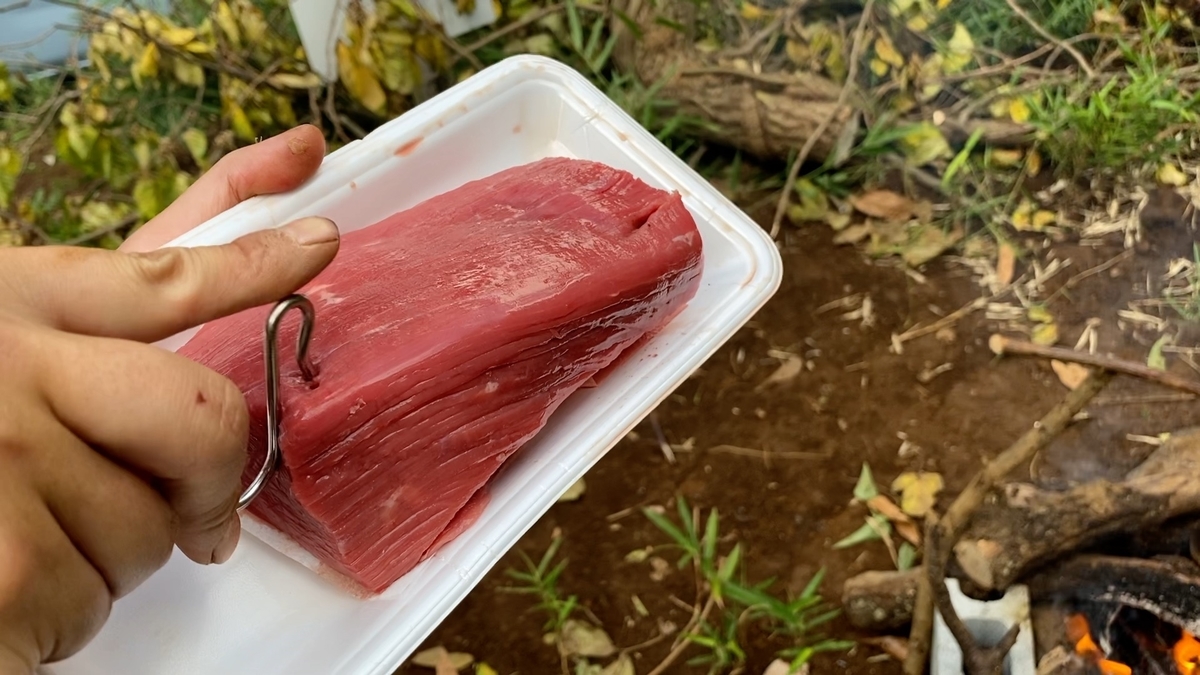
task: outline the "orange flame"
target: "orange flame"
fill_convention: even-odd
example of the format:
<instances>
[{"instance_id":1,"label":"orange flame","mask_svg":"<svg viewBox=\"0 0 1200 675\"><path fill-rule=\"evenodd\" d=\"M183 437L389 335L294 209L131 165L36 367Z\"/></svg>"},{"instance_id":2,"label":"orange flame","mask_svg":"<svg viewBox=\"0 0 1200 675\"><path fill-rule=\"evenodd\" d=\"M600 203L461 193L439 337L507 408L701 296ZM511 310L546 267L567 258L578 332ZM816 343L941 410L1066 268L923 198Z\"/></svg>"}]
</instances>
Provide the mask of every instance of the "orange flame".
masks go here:
<instances>
[{"instance_id":1,"label":"orange flame","mask_svg":"<svg viewBox=\"0 0 1200 675\"><path fill-rule=\"evenodd\" d=\"M1096 665L1103 675L1132 675L1132 669L1128 666L1116 661L1108 660L1092 638L1090 628L1086 618L1081 614L1075 614L1068 617L1066 630L1068 638L1074 643L1076 653ZM1200 658L1200 642L1196 642L1196 655ZM1180 671L1184 675L1193 675L1193 671ZM1199 669L1194 675L1200 675Z\"/></svg>"},{"instance_id":2,"label":"orange flame","mask_svg":"<svg viewBox=\"0 0 1200 675\"><path fill-rule=\"evenodd\" d=\"M1183 637L1173 645L1172 655L1180 675L1200 675L1200 642L1190 633L1184 630Z\"/></svg>"}]
</instances>

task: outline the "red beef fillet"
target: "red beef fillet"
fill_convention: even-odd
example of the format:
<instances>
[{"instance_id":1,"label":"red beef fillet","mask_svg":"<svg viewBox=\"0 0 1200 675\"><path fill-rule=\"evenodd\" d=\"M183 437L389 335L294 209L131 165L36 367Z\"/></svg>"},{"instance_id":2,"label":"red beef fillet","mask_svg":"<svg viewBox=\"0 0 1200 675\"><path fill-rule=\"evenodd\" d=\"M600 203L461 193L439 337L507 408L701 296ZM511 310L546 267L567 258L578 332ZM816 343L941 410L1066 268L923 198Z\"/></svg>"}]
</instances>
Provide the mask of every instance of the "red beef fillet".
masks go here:
<instances>
[{"instance_id":1,"label":"red beef fillet","mask_svg":"<svg viewBox=\"0 0 1200 675\"><path fill-rule=\"evenodd\" d=\"M303 383L293 356L299 314L290 315L280 333L282 466L248 510L372 593L382 591L465 526L455 515L477 513L478 498L464 511L506 459L535 435L562 401L631 345L665 325L696 293L702 266L702 242L694 221L677 194L653 188L628 173L589 161L549 158L469 183L344 237L333 263L302 290L313 302L318 317L310 352L319 370L315 386ZM252 418L245 484L256 474L265 452L265 400L261 347L267 306L207 324L179 352L231 378L246 395Z\"/></svg>"}]
</instances>

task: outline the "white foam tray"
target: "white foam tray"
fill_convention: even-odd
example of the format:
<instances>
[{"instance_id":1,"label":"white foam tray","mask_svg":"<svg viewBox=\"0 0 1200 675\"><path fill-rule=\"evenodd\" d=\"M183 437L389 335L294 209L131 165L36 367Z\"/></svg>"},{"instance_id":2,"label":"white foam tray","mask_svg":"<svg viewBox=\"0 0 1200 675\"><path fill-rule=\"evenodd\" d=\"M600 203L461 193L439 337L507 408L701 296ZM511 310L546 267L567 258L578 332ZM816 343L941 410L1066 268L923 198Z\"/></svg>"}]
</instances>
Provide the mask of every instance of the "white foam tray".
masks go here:
<instances>
[{"instance_id":1,"label":"white foam tray","mask_svg":"<svg viewBox=\"0 0 1200 675\"><path fill-rule=\"evenodd\" d=\"M680 192L699 225L704 244L705 266L697 295L666 329L618 367L600 386L575 393L552 417L547 426L496 478L486 512L470 529L373 600L355 599L248 532L228 564L202 567L191 563L176 551L168 564L135 592L116 603L110 619L97 638L74 657L41 669L55 675L389 675L405 660L559 496L743 325L777 289L783 272L779 252L761 229L574 70L542 57L517 56L489 68L329 156L316 176L295 192L249 200L167 245L214 245L309 214L330 217L345 230L358 229L468 181L547 156L570 156L600 161L629 171L651 184ZM161 343L175 349L195 331Z\"/></svg>"}]
</instances>

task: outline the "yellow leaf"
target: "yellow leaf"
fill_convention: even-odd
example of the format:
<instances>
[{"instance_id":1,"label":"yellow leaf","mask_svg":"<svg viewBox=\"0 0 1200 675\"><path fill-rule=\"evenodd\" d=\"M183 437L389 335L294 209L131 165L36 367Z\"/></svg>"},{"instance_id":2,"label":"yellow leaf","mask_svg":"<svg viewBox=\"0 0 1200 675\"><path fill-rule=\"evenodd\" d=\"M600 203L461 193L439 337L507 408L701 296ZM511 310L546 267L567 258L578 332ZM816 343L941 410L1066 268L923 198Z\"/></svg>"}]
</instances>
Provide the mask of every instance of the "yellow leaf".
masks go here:
<instances>
[{"instance_id":1,"label":"yellow leaf","mask_svg":"<svg viewBox=\"0 0 1200 675\"><path fill-rule=\"evenodd\" d=\"M954 32L948 44L948 53L945 59L945 68L947 73L954 73L963 70L973 59L975 46L972 36L963 24L956 23Z\"/></svg>"},{"instance_id":2,"label":"yellow leaf","mask_svg":"<svg viewBox=\"0 0 1200 675\"><path fill-rule=\"evenodd\" d=\"M254 131L244 109L236 102L229 99L226 103L227 110L230 117L231 127L237 137L246 142L253 142L257 136Z\"/></svg>"},{"instance_id":3,"label":"yellow leaf","mask_svg":"<svg viewBox=\"0 0 1200 675\"><path fill-rule=\"evenodd\" d=\"M877 57L882 61L894 67L899 68L904 65L904 60L901 54L895 48L888 36L884 35L879 35L875 41L874 46Z\"/></svg>"},{"instance_id":4,"label":"yellow leaf","mask_svg":"<svg viewBox=\"0 0 1200 675\"><path fill-rule=\"evenodd\" d=\"M1173 163L1166 163L1160 166L1156 173L1156 177L1161 184L1178 187L1186 185L1189 181L1188 176Z\"/></svg>"},{"instance_id":5,"label":"yellow leaf","mask_svg":"<svg viewBox=\"0 0 1200 675\"><path fill-rule=\"evenodd\" d=\"M181 139L196 163L203 168L207 164L208 141L207 135L201 130L193 127L186 130L181 134Z\"/></svg>"},{"instance_id":6,"label":"yellow leaf","mask_svg":"<svg viewBox=\"0 0 1200 675\"><path fill-rule=\"evenodd\" d=\"M68 143L73 152L82 160L87 159L99 135L98 129L90 125L78 125L69 127L66 130Z\"/></svg>"},{"instance_id":7,"label":"yellow leaf","mask_svg":"<svg viewBox=\"0 0 1200 675\"><path fill-rule=\"evenodd\" d=\"M182 27L172 27L166 29L158 36L160 40L174 47L182 47L197 38L195 29Z\"/></svg>"},{"instance_id":8,"label":"yellow leaf","mask_svg":"<svg viewBox=\"0 0 1200 675\"><path fill-rule=\"evenodd\" d=\"M1025 123L1031 118L1031 111L1029 106L1024 99L1018 98L1010 101L1008 105L1008 115L1015 123Z\"/></svg>"},{"instance_id":9,"label":"yellow leaf","mask_svg":"<svg viewBox=\"0 0 1200 675\"><path fill-rule=\"evenodd\" d=\"M228 3L223 0L218 0L216 9L215 22L224 34L227 40L236 48L241 47L241 36L236 19Z\"/></svg>"},{"instance_id":10,"label":"yellow leaf","mask_svg":"<svg viewBox=\"0 0 1200 675\"><path fill-rule=\"evenodd\" d=\"M909 19L906 23L906 27L911 31L920 33L926 31L929 26L929 21L923 16L918 15Z\"/></svg>"},{"instance_id":11,"label":"yellow leaf","mask_svg":"<svg viewBox=\"0 0 1200 675\"><path fill-rule=\"evenodd\" d=\"M498 672L493 668L487 664L483 662L476 664L476 668L475 675L498 675Z\"/></svg>"},{"instance_id":12,"label":"yellow leaf","mask_svg":"<svg viewBox=\"0 0 1200 675\"><path fill-rule=\"evenodd\" d=\"M135 86L140 89L143 85L143 82L147 79L156 77L158 73L159 57L159 51L156 43L151 42L144 47L136 63L131 69L131 73Z\"/></svg>"},{"instance_id":13,"label":"yellow leaf","mask_svg":"<svg viewBox=\"0 0 1200 675\"><path fill-rule=\"evenodd\" d=\"M998 148L990 151L989 156L989 163L993 166L1001 168L1010 168L1019 165L1024 158L1024 153L1018 149L1010 149Z\"/></svg>"},{"instance_id":14,"label":"yellow leaf","mask_svg":"<svg viewBox=\"0 0 1200 675\"><path fill-rule=\"evenodd\" d=\"M936 502L938 494L944 489L944 482L940 474L929 472L904 472L893 481L892 490L901 493L900 506L903 512L912 517L917 518L924 517L933 507Z\"/></svg>"},{"instance_id":15,"label":"yellow leaf","mask_svg":"<svg viewBox=\"0 0 1200 675\"><path fill-rule=\"evenodd\" d=\"M1027 175L1031 176L1035 176L1040 173L1042 166L1042 157L1037 149L1031 149L1027 157L1026 170Z\"/></svg>"},{"instance_id":16,"label":"yellow leaf","mask_svg":"<svg viewBox=\"0 0 1200 675\"><path fill-rule=\"evenodd\" d=\"M1052 323L1040 324L1033 329L1031 338L1033 342L1040 345L1049 346L1055 344L1058 340L1058 330L1056 324Z\"/></svg>"},{"instance_id":17,"label":"yellow leaf","mask_svg":"<svg viewBox=\"0 0 1200 675\"><path fill-rule=\"evenodd\" d=\"M1011 107L1014 100L1003 97L998 97L991 102L988 106L989 112L993 118L1002 118L1011 116Z\"/></svg>"},{"instance_id":18,"label":"yellow leaf","mask_svg":"<svg viewBox=\"0 0 1200 675\"><path fill-rule=\"evenodd\" d=\"M883 77L889 70L888 64L877 58L873 58L870 63L871 70L876 76Z\"/></svg>"},{"instance_id":19,"label":"yellow leaf","mask_svg":"<svg viewBox=\"0 0 1200 675\"><path fill-rule=\"evenodd\" d=\"M743 2L741 6L740 13L742 18L748 21L752 21L760 19L767 14L763 9L750 2Z\"/></svg>"},{"instance_id":20,"label":"yellow leaf","mask_svg":"<svg viewBox=\"0 0 1200 675\"><path fill-rule=\"evenodd\" d=\"M241 2L236 13L241 29L241 34L246 44L251 45L262 43L268 31L268 27L262 13L255 7L247 2Z\"/></svg>"},{"instance_id":21,"label":"yellow leaf","mask_svg":"<svg viewBox=\"0 0 1200 675\"><path fill-rule=\"evenodd\" d=\"M905 149L909 164L915 166L921 166L937 159L950 157L953 153L947 141L938 128L929 122L922 122L902 137L901 142Z\"/></svg>"},{"instance_id":22,"label":"yellow leaf","mask_svg":"<svg viewBox=\"0 0 1200 675\"><path fill-rule=\"evenodd\" d=\"M1050 311L1043 305L1038 304L1030 306L1027 310L1027 317L1032 321L1040 323L1054 323L1054 318Z\"/></svg>"},{"instance_id":23,"label":"yellow leaf","mask_svg":"<svg viewBox=\"0 0 1200 675\"><path fill-rule=\"evenodd\" d=\"M279 88L306 89L312 88L320 85L320 77L314 73L299 74L281 73L272 76L267 80L268 84Z\"/></svg>"},{"instance_id":24,"label":"yellow leaf","mask_svg":"<svg viewBox=\"0 0 1200 675\"><path fill-rule=\"evenodd\" d=\"M998 282L1002 285L1007 285L1012 281L1015 270L1015 251L1011 245L1007 243L1002 243L999 248L996 269L996 277Z\"/></svg>"},{"instance_id":25,"label":"yellow leaf","mask_svg":"<svg viewBox=\"0 0 1200 675\"><path fill-rule=\"evenodd\" d=\"M199 64L192 63L180 58L175 58L173 65L174 76L176 80L183 84L193 87L201 87L204 83L204 70Z\"/></svg>"},{"instance_id":26,"label":"yellow leaf","mask_svg":"<svg viewBox=\"0 0 1200 675\"><path fill-rule=\"evenodd\" d=\"M350 94L372 112L382 113L386 105L386 95L379 81L369 68L359 62L348 46L343 42L338 41L337 52L339 71L340 76Z\"/></svg>"},{"instance_id":27,"label":"yellow leaf","mask_svg":"<svg viewBox=\"0 0 1200 675\"><path fill-rule=\"evenodd\" d=\"M143 177L135 183L132 194L136 206L141 216L145 219L150 219L157 215L161 210L155 178Z\"/></svg>"},{"instance_id":28,"label":"yellow leaf","mask_svg":"<svg viewBox=\"0 0 1200 675\"><path fill-rule=\"evenodd\" d=\"M808 46L798 40L788 39L785 46L786 53L790 61L795 65L805 65L812 54Z\"/></svg>"},{"instance_id":29,"label":"yellow leaf","mask_svg":"<svg viewBox=\"0 0 1200 675\"><path fill-rule=\"evenodd\" d=\"M130 210L127 204L96 201L89 201L81 207L79 217L83 232L95 231L115 224L122 220L128 215Z\"/></svg>"},{"instance_id":30,"label":"yellow leaf","mask_svg":"<svg viewBox=\"0 0 1200 675\"><path fill-rule=\"evenodd\" d=\"M952 0L937 0L936 6L938 10L944 9L951 4Z\"/></svg>"},{"instance_id":31,"label":"yellow leaf","mask_svg":"<svg viewBox=\"0 0 1200 675\"><path fill-rule=\"evenodd\" d=\"M138 141L134 146L133 153L140 169L144 173L149 171L152 159L152 152L148 141L143 139Z\"/></svg>"},{"instance_id":32,"label":"yellow leaf","mask_svg":"<svg viewBox=\"0 0 1200 675\"><path fill-rule=\"evenodd\" d=\"M1014 228L1020 231L1033 231L1040 232L1056 221L1056 214L1052 211L1036 208L1029 200L1024 200L1014 212L1011 218L1011 222Z\"/></svg>"}]
</instances>

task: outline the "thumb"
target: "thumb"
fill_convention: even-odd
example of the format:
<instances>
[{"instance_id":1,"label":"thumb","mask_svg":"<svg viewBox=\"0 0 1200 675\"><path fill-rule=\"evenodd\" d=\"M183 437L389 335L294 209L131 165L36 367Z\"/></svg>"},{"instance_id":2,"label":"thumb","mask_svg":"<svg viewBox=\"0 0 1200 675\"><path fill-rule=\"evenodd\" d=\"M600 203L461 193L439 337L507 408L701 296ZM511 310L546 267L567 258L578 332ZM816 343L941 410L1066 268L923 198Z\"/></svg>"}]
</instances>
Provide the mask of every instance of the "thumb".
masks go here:
<instances>
[{"instance_id":1,"label":"thumb","mask_svg":"<svg viewBox=\"0 0 1200 675\"><path fill-rule=\"evenodd\" d=\"M19 302L18 311L60 330L88 335L154 342L208 321L280 299L307 283L332 261L338 249L339 233L333 222L320 218L305 218L281 227L248 234L224 245L189 248L164 248L140 254L68 247L41 247L0 251L0 269L7 271L0 283L13 282L8 290Z\"/></svg>"}]
</instances>

